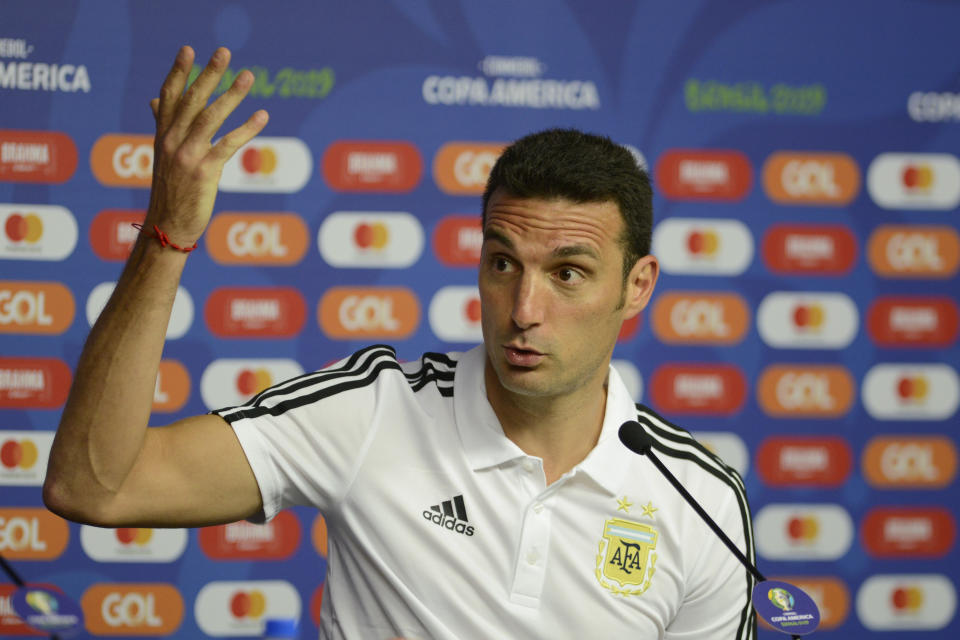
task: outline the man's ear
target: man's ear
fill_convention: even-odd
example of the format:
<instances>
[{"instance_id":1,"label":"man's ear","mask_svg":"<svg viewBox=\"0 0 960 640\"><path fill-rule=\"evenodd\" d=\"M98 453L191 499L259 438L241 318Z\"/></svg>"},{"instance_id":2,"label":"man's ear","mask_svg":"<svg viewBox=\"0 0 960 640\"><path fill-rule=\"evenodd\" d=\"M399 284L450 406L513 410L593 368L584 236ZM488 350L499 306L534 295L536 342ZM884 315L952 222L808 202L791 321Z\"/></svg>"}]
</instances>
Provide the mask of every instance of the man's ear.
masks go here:
<instances>
[{"instance_id":1,"label":"man's ear","mask_svg":"<svg viewBox=\"0 0 960 640\"><path fill-rule=\"evenodd\" d=\"M624 320L632 318L645 308L649 302L659 274L659 265L657 259L649 254L638 259L631 270L627 279L624 300Z\"/></svg>"}]
</instances>

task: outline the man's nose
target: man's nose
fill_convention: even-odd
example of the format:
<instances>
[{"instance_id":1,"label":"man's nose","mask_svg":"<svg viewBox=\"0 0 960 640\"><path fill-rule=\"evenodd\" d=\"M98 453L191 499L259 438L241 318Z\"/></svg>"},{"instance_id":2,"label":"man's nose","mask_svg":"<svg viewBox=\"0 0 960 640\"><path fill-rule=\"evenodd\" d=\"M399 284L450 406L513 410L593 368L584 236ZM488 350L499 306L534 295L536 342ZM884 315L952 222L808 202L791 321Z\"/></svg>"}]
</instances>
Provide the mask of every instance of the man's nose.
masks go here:
<instances>
[{"instance_id":1,"label":"man's nose","mask_svg":"<svg viewBox=\"0 0 960 640\"><path fill-rule=\"evenodd\" d=\"M543 297L543 284L537 281L534 274L525 272L517 282L513 302L512 319L518 328L525 330L541 323L545 312Z\"/></svg>"}]
</instances>

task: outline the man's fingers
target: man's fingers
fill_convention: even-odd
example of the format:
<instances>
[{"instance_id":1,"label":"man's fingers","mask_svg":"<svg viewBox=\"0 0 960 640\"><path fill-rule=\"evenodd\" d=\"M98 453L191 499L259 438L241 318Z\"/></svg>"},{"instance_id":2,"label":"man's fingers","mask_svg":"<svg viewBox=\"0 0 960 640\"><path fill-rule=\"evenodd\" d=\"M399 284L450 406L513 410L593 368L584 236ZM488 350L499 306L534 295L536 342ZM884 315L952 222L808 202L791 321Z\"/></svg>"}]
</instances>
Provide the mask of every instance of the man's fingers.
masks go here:
<instances>
[{"instance_id":1,"label":"man's fingers","mask_svg":"<svg viewBox=\"0 0 960 640\"><path fill-rule=\"evenodd\" d=\"M218 85L223 74L227 69L231 55L228 49L221 47L214 52L205 68L195 80L180 100L171 126L171 130L175 136L181 139L192 124L197 114L204 109L209 98Z\"/></svg>"},{"instance_id":2,"label":"man's fingers","mask_svg":"<svg viewBox=\"0 0 960 640\"><path fill-rule=\"evenodd\" d=\"M209 142L226 119L242 101L252 86L254 78L252 73L246 70L239 73L229 90L222 95L195 118L193 125L187 134L187 140L199 144Z\"/></svg>"},{"instance_id":3,"label":"man's fingers","mask_svg":"<svg viewBox=\"0 0 960 640\"><path fill-rule=\"evenodd\" d=\"M207 159L221 166L242 146L259 134L268 122L269 117L266 110L258 110L242 125L230 132L217 142L208 154Z\"/></svg>"},{"instance_id":4,"label":"man's fingers","mask_svg":"<svg viewBox=\"0 0 960 640\"><path fill-rule=\"evenodd\" d=\"M161 88L156 115L158 126L158 133L166 130L169 126L186 83L192 66L195 54L192 48L184 45L178 52L173 65L166 78Z\"/></svg>"}]
</instances>

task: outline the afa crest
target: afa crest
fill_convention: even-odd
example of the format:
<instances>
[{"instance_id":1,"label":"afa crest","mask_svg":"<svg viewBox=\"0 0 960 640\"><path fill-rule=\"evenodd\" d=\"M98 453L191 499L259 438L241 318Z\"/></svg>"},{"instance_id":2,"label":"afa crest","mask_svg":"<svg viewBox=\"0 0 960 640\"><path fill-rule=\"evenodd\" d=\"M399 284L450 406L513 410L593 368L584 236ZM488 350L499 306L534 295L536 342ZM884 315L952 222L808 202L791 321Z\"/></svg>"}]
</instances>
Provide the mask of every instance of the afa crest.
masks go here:
<instances>
[{"instance_id":1,"label":"afa crest","mask_svg":"<svg viewBox=\"0 0 960 640\"><path fill-rule=\"evenodd\" d=\"M648 589L655 570L657 555L655 551L658 537L658 533L652 526L617 518L606 520L603 536L600 542L596 559L596 578L602 586L618 596L640 595ZM632 586L639 587L631 590Z\"/></svg>"}]
</instances>

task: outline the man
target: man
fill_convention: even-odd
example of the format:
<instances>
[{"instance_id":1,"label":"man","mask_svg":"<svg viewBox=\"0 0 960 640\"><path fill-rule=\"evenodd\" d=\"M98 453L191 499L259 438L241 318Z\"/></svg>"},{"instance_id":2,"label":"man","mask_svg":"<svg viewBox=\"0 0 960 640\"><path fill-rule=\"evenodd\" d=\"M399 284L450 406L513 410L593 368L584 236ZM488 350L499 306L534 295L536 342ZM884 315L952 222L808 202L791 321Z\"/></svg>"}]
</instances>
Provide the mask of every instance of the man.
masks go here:
<instances>
[{"instance_id":1,"label":"man","mask_svg":"<svg viewBox=\"0 0 960 640\"><path fill-rule=\"evenodd\" d=\"M151 400L167 322L186 255L146 234L155 226L178 248L195 244L210 218L220 170L230 156L264 127L267 114L259 112L211 147L214 133L247 92L253 77L241 72L225 95L205 106L229 61L229 52L220 48L187 92L183 91L194 52L183 48L153 105L157 121L155 172L147 220L116 289L88 338L53 448L43 495L49 507L67 518L100 525L191 526L270 517L292 504L315 505L326 517L330 547L321 629L322 638L595 638L621 636L660 638L752 638L756 635L749 600L751 577L651 465L622 447L616 432L624 420L639 419L654 436L657 449L691 493L707 505L749 558L754 554L743 484L734 472L697 444L687 433L632 402L610 361L620 326L647 306L657 278L657 261L649 253L651 214L649 180L626 151L606 139L570 131L550 131L526 137L507 149L491 173L483 208L484 241L479 276L484 344L465 354L426 354L418 361L401 364L390 347L371 346L328 368L278 384L244 404L148 430Z\"/></svg>"}]
</instances>

